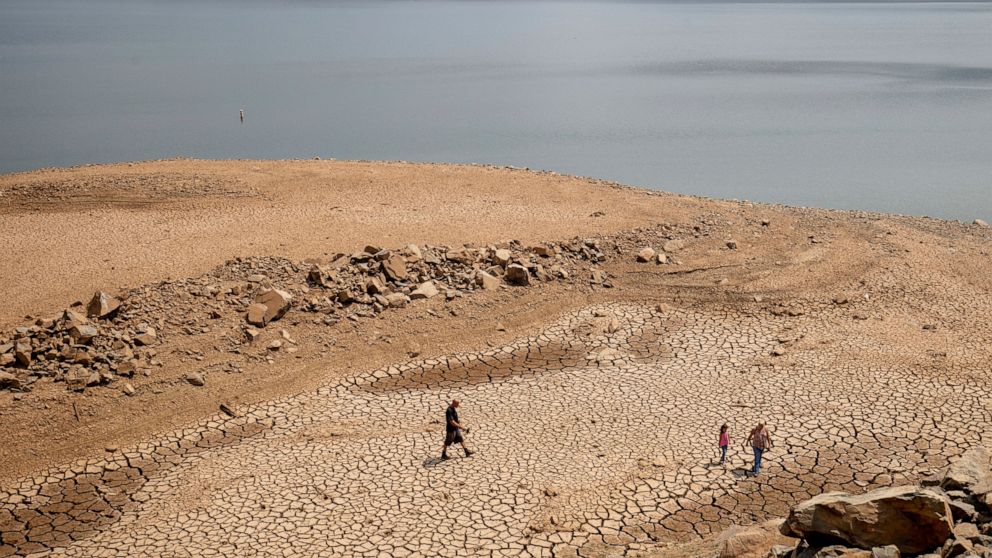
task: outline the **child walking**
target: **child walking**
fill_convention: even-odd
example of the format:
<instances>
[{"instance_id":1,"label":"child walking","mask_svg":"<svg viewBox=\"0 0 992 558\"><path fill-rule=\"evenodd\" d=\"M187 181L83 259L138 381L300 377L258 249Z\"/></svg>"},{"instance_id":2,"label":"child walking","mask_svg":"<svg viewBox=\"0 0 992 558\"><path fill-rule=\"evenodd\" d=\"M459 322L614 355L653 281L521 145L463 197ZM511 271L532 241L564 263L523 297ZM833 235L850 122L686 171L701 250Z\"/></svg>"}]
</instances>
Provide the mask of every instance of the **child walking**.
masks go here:
<instances>
[{"instance_id":1,"label":"child walking","mask_svg":"<svg viewBox=\"0 0 992 558\"><path fill-rule=\"evenodd\" d=\"M728 430L729 428L727 424L723 424L720 428L719 441L719 445L721 453L721 458L719 463L722 465L725 464L729 443L729 434Z\"/></svg>"}]
</instances>

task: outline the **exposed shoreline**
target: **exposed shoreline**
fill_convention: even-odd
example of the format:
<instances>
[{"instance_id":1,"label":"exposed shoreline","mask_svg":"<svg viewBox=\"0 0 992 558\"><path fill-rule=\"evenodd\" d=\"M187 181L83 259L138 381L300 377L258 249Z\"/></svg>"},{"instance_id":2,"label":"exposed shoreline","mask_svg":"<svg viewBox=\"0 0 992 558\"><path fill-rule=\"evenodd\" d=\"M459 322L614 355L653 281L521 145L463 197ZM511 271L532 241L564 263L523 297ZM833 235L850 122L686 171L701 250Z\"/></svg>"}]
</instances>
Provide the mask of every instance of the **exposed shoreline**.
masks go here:
<instances>
[{"instance_id":1,"label":"exposed shoreline","mask_svg":"<svg viewBox=\"0 0 992 558\"><path fill-rule=\"evenodd\" d=\"M344 400L355 394L337 387L380 370L415 397L434 397L450 371L425 371L423 381L405 371L410 363L524 350L553 349L539 358L523 357L506 377L497 365L475 389L488 407L465 411L497 422L519 413L514 402L536 396L525 387L558 373L564 394L599 373L651 389L643 402L599 392L604 408L570 397L578 412L609 422L627 405L662 409L683 432L651 439L649 453L665 459L648 467L619 440L575 459L610 460L597 497L620 503L628 474L657 480L670 492L698 484L697 498L733 496L740 509L684 502L654 520L658 540L692 540L740 519L779 515L798 497L834 487L858 489L914 480L974 443L977 432L992 426L976 416L960 424L955 413L978 412L968 398L992 394L987 368L991 332L984 317L992 310L992 229L937 219L708 199L638 189L597 180L492 167L327 161L167 161L66 169L0 176L0 228L15 261L0 277L7 302L0 314L0 336L37 318L51 318L77 298L86 302L95 290L164 289L182 294L182 305L147 310L162 323L149 375L132 377L136 395L121 393L122 379L74 393L64 383L41 379L26 394L0 390L0 418L12 433L0 454L0 488L26 475L86 458L91 464L202 421L218 420L218 403L276 418L323 389ZM456 272L448 288L458 291L376 314L354 303L295 308L264 329L258 346L229 342L245 328L240 305L219 304L199 290L246 281L248 271L216 271L228 260L247 256L288 258L293 272L266 271L300 300L336 295L334 288L305 283L308 268L339 253L356 254L369 244L392 250L408 245L515 249L516 257L570 270L563 278L485 291L465 287ZM769 473L762 504L745 485L711 471L695 471L710 423L730 414L772 419L786 449ZM489 447L471 466L499 468L503 454L529 430L510 420L497 429L511 439L483 433ZM558 492L589 481L539 459L512 472L526 482L553 477ZM571 262L565 245L595 238L604 258ZM260 442L247 440L209 450L229 460ZM576 449L603 434L589 424L572 429ZM569 519L595 512L578 498L560 510ZM734 404L757 382L774 397ZM415 421L426 420L415 400L393 402ZM680 526L698 512L712 518L690 533ZM837 464L823 471L802 461L810 454ZM654 412L638 410L648 434L666 426L652 424ZM272 434L279 440L307 436L289 426ZM683 480L671 481L669 465L685 460ZM589 278L593 267L610 277L611 289ZM395 387L375 387L368 398L394 397ZM200 388L183 380L192 371L207 375ZM295 351L267 350L265 344L282 339ZM539 424L553 425L565 418L539 414ZM672 376L637 375L644 370L679 371ZM327 443L349 448L353 434ZM644 518L635 514L620 520L642 526ZM220 492L208 507L230 503ZM648 246L655 252L643 262L636 257ZM198 457L178 460L195 471ZM887 461L897 453L902 461L897 471ZM342 420L332 408L320 420ZM544 256L533 246L558 247ZM874 393L878 408L860 399ZM885 470L865 480L858 472ZM606 380L580 389L607 388ZM671 410L668 393L680 398ZM477 259L480 270L493 261Z\"/></svg>"}]
</instances>

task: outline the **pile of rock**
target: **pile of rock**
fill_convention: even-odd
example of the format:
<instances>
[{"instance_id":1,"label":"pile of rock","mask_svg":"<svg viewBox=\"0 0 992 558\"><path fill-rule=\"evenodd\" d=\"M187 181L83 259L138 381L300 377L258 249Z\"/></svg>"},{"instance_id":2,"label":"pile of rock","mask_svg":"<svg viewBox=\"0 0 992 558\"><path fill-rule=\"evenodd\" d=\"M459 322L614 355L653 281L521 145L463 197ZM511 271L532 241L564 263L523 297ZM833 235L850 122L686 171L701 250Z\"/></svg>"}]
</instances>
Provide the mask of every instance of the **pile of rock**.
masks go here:
<instances>
[{"instance_id":1,"label":"pile of rock","mask_svg":"<svg viewBox=\"0 0 992 558\"><path fill-rule=\"evenodd\" d=\"M606 258L596 247L595 241L564 244L547 244L525 247L516 242L501 246L473 247L419 246L411 244L395 251L368 245L363 251L352 254L338 254L326 261L313 263L307 272L307 283L313 290L303 300L302 309L315 312L332 312L353 305L363 305L373 313L404 306L412 300L432 298L442 293L450 299L475 290L494 290L506 285L526 286L536 281L548 281L572 278L575 260L599 261Z\"/></svg>"},{"instance_id":2,"label":"pile of rock","mask_svg":"<svg viewBox=\"0 0 992 558\"><path fill-rule=\"evenodd\" d=\"M0 388L23 389L43 376L66 382L70 388L80 390L90 386L109 383L117 377L130 377L149 366L156 353L151 347L158 342L158 334L155 328L146 323L127 324L116 321L122 302L105 292L96 292L85 309L82 304L74 305L54 318L35 320L32 325L19 327L8 337L0 338Z\"/></svg>"},{"instance_id":3,"label":"pile of rock","mask_svg":"<svg viewBox=\"0 0 992 558\"><path fill-rule=\"evenodd\" d=\"M51 319L40 319L0 337L0 389L28 390L41 377L64 382L72 389L109 384L118 378L150 373L153 366L161 365L154 347L162 338L179 338L241 328L245 334L231 343L249 343L261 329L295 309L302 313L318 313L318 318L329 324L337 323L335 314L370 315L443 294L448 300L474 291L501 289L504 285L525 286L536 282L574 279L578 262L598 262L606 260L597 239L576 239L571 242L525 246L517 242L482 247L408 246L393 251L370 246L355 254L340 254L322 261L295 262L277 257L238 258L198 278L166 281L121 292L117 297L98 291L86 306L79 302ZM609 286L606 272L592 270L589 283ZM125 393L135 392L125 384Z\"/></svg>"},{"instance_id":4,"label":"pile of rock","mask_svg":"<svg viewBox=\"0 0 992 558\"><path fill-rule=\"evenodd\" d=\"M162 364L155 346L162 340L181 340L211 333L219 334L233 353L260 336L261 329L293 312L311 315L313 321L333 325L343 317L368 317L418 301L443 296L447 301L479 291L490 291L553 281L579 282L591 288L612 287L610 275L596 265L648 243L658 242L668 254L683 248L682 236L706 234L663 225L613 235L531 245L515 241L483 246L440 246L411 244L394 250L369 245L359 252L297 262L277 257L237 258L199 277L165 281L119 292L115 297L100 291L85 305L78 303L52 319L40 319L0 337L0 389L29 390L32 383L43 378L66 382L72 390L111 383L117 378L149 373ZM202 352L178 349L182 353L202 361ZM129 383L123 387L125 393L135 393ZM177 353L177 347L170 345L167 350Z\"/></svg>"},{"instance_id":5,"label":"pile of rock","mask_svg":"<svg viewBox=\"0 0 992 558\"><path fill-rule=\"evenodd\" d=\"M828 493L817 496L794 507L781 527L781 534L802 539L795 547L775 546L770 557L817 558L898 558L902 555L925 556L929 558L953 558L959 556L987 556L992 553L992 465L989 451L984 448L975 448L967 452L940 474L925 480L921 486L904 486L885 488L858 495L842 493Z\"/></svg>"}]
</instances>

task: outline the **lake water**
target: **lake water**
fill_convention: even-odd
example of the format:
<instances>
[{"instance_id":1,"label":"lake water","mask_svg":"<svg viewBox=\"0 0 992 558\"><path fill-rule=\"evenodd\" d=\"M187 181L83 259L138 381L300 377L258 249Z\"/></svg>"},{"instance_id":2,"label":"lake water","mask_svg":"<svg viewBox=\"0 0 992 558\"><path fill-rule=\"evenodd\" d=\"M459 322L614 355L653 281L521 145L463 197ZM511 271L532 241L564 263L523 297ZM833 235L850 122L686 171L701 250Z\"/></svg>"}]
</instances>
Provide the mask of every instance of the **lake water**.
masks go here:
<instances>
[{"instance_id":1,"label":"lake water","mask_svg":"<svg viewBox=\"0 0 992 558\"><path fill-rule=\"evenodd\" d=\"M859 208L965 219L992 218L992 3L881 4L472 1L303 1L4 0L0 5L0 172L85 163L186 156L208 158L322 158L410 160L507 164L613 179L625 183L687 193L836 208Z\"/></svg>"}]
</instances>

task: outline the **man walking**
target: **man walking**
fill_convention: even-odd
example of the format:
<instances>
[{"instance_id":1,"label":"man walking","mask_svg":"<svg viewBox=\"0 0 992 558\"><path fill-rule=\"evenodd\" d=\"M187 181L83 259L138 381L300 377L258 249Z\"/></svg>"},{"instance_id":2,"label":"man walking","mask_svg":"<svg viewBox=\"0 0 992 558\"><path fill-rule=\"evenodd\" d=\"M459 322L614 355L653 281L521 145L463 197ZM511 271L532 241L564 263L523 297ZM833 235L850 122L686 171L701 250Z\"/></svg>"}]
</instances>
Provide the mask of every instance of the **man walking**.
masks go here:
<instances>
[{"instance_id":1,"label":"man walking","mask_svg":"<svg viewBox=\"0 0 992 558\"><path fill-rule=\"evenodd\" d=\"M449 459L447 452L449 446L455 443L461 444L466 457L471 456L474 452L470 451L465 444L462 433L463 428L459 421L457 410L459 404L459 400L452 400L445 413L446 434L441 459L445 460Z\"/></svg>"},{"instance_id":2,"label":"man walking","mask_svg":"<svg viewBox=\"0 0 992 558\"><path fill-rule=\"evenodd\" d=\"M766 450L771 449L773 445L770 434L763 422L759 422L757 426L750 432L745 442L745 446L750 442L754 455L754 463L751 472L753 476L757 476L760 472L761 465L763 454Z\"/></svg>"}]
</instances>

